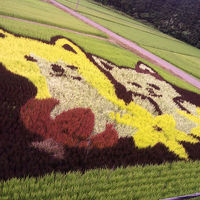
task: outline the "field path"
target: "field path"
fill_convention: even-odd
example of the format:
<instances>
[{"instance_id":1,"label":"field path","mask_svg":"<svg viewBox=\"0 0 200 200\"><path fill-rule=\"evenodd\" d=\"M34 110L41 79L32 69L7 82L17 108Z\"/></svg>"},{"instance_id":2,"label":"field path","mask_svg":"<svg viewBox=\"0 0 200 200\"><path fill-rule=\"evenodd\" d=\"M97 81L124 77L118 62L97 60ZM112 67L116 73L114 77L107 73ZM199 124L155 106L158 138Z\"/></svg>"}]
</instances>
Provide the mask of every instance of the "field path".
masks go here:
<instances>
[{"instance_id":1,"label":"field path","mask_svg":"<svg viewBox=\"0 0 200 200\"><path fill-rule=\"evenodd\" d=\"M176 76L191 84L197 88L200 89L200 81L197 79L178 68L164 60L157 56L142 48L136 44L131 41L124 38L120 36L106 28L100 25L84 16L65 6L61 4L54 0L45 0L45 1L50 3L77 18L88 24L105 33L110 37L112 43L113 42L114 42L122 47L127 49L134 53L135 54L147 60L156 65L161 67Z\"/></svg>"},{"instance_id":2,"label":"field path","mask_svg":"<svg viewBox=\"0 0 200 200\"><path fill-rule=\"evenodd\" d=\"M90 34L80 32L65 28L58 27L53 25L44 24L42 23L36 22L29 20L27 20L19 18L9 16L1 15L0 16L0 17L14 20L19 21L20 21L31 24L38 24L36 25L47 27L56 29L64 31L73 33L86 36L98 39L107 41L112 42L112 40L110 39L105 38L98 36L97 36Z\"/></svg>"}]
</instances>

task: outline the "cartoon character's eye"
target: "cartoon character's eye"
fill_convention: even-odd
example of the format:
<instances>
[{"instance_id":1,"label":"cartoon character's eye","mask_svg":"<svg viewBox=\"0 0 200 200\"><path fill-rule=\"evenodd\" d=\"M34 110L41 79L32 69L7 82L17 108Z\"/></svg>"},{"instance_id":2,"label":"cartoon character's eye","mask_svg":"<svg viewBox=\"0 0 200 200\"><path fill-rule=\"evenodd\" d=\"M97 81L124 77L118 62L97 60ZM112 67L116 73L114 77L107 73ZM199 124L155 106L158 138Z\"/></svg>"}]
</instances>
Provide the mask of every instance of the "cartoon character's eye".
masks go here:
<instances>
[{"instance_id":1,"label":"cartoon character's eye","mask_svg":"<svg viewBox=\"0 0 200 200\"><path fill-rule=\"evenodd\" d=\"M28 56L26 55L24 56L27 61L36 62L38 61L31 56Z\"/></svg>"},{"instance_id":2,"label":"cartoon character's eye","mask_svg":"<svg viewBox=\"0 0 200 200\"><path fill-rule=\"evenodd\" d=\"M1 38L5 38L7 36L5 34L1 33L0 32L0 36Z\"/></svg>"},{"instance_id":3,"label":"cartoon character's eye","mask_svg":"<svg viewBox=\"0 0 200 200\"><path fill-rule=\"evenodd\" d=\"M72 65L68 65L66 67L71 69L69 70L71 70L75 71L79 68ZM73 75L69 76L75 80L81 81L83 79L79 76L71 76Z\"/></svg>"},{"instance_id":4,"label":"cartoon character's eye","mask_svg":"<svg viewBox=\"0 0 200 200\"><path fill-rule=\"evenodd\" d=\"M68 44L64 44L62 47L66 50L70 51L76 54L78 53L69 45Z\"/></svg>"},{"instance_id":5,"label":"cartoon character's eye","mask_svg":"<svg viewBox=\"0 0 200 200\"><path fill-rule=\"evenodd\" d=\"M142 86L135 82L128 82L128 84L130 84L139 88L142 88Z\"/></svg>"},{"instance_id":6,"label":"cartoon character's eye","mask_svg":"<svg viewBox=\"0 0 200 200\"><path fill-rule=\"evenodd\" d=\"M49 73L52 75L58 76L62 76L65 71L62 67L62 66L56 64L52 64L51 66L54 73L55 74Z\"/></svg>"},{"instance_id":7,"label":"cartoon character's eye","mask_svg":"<svg viewBox=\"0 0 200 200\"><path fill-rule=\"evenodd\" d=\"M158 85L148 83L148 85L157 90L160 90L160 87L156 86Z\"/></svg>"},{"instance_id":8,"label":"cartoon character's eye","mask_svg":"<svg viewBox=\"0 0 200 200\"><path fill-rule=\"evenodd\" d=\"M72 70L77 70L79 68L72 65L67 65L66 67L70 68Z\"/></svg>"},{"instance_id":9,"label":"cartoon character's eye","mask_svg":"<svg viewBox=\"0 0 200 200\"><path fill-rule=\"evenodd\" d=\"M71 76L74 80L76 80L81 81L82 79L82 78L78 76L79 77Z\"/></svg>"}]
</instances>

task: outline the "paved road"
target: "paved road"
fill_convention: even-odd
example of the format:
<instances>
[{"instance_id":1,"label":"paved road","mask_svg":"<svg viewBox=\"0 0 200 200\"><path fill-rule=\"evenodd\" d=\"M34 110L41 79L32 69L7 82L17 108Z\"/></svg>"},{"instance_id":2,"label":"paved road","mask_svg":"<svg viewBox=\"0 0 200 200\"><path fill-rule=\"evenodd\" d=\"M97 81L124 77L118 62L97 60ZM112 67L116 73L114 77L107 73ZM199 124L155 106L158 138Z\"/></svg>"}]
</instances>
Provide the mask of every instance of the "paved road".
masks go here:
<instances>
[{"instance_id":1,"label":"paved road","mask_svg":"<svg viewBox=\"0 0 200 200\"><path fill-rule=\"evenodd\" d=\"M128 49L137 55L145 59L158 66L159 66L168 71L174 75L181 78L182 79L191 84L197 88L200 89L200 81L195 78L194 77L179 69L173 65L155 55L144 49L139 46L131 41L124 38L120 36L106 28L98 24L84 16L65 6L59 3L54 0L48 0L48 2L70 14L75 17L79 19L105 33L113 40L118 44L123 47Z\"/></svg>"}]
</instances>

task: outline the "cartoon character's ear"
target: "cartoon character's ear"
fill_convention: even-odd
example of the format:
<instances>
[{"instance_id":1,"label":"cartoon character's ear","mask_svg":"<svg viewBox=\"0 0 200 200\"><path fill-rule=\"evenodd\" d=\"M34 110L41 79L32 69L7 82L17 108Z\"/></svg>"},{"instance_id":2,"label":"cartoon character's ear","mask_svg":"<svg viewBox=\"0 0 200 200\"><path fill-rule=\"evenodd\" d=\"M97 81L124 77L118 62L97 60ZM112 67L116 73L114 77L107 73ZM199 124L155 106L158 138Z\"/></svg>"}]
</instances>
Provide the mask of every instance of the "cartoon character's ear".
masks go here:
<instances>
[{"instance_id":1,"label":"cartoon character's ear","mask_svg":"<svg viewBox=\"0 0 200 200\"><path fill-rule=\"evenodd\" d=\"M79 48L79 47L69 40L65 38L60 38L56 40L55 43L56 46L59 46L63 48L68 51L73 52L75 54L79 54L84 52Z\"/></svg>"},{"instance_id":2,"label":"cartoon character's ear","mask_svg":"<svg viewBox=\"0 0 200 200\"><path fill-rule=\"evenodd\" d=\"M164 79L154 70L149 66L144 63L140 61L136 64L135 68L136 72L141 73L148 74L153 76L157 79L162 80Z\"/></svg>"},{"instance_id":3,"label":"cartoon character's ear","mask_svg":"<svg viewBox=\"0 0 200 200\"><path fill-rule=\"evenodd\" d=\"M4 31L1 29L0 30L0 38L4 38L8 36L10 34L8 34Z\"/></svg>"}]
</instances>

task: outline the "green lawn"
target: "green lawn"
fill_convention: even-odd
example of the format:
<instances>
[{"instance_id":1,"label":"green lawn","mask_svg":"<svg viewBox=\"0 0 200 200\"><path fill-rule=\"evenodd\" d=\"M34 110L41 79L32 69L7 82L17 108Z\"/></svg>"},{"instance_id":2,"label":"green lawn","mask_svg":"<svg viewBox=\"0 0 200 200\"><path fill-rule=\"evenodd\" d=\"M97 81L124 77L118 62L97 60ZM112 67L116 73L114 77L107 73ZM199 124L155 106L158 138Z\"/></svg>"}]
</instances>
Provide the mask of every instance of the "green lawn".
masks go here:
<instances>
[{"instance_id":1,"label":"green lawn","mask_svg":"<svg viewBox=\"0 0 200 200\"><path fill-rule=\"evenodd\" d=\"M0 181L0 194L1 200L13 200L30 199L39 200L43 199L54 200L129 200L154 200L171 197L178 196L200 192L200 161L194 162L175 162L171 164L156 165L152 166L151 165L143 167L139 166L123 168L117 168L116 170L100 169L91 170L82 175L80 172L73 172L65 174L58 173L54 174L54 173L37 178L30 178L20 179L14 178L5 182Z\"/></svg>"},{"instance_id":2,"label":"green lawn","mask_svg":"<svg viewBox=\"0 0 200 200\"><path fill-rule=\"evenodd\" d=\"M78 10L82 14L109 29L130 40L138 44L144 48L154 53L187 72L192 74L196 77L200 79L200 65L196 63L196 59L200 59L200 50L176 39L162 33L155 29L150 26L145 25L139 22L117 12L109 8L104 7L100 6L92 1L88 0L81 0ZM75 0L59 0L57 1L69 7L74 9L77 1ZM186 61L186 59L182 55L190 56L192 58ZM176 56L172 55L171 52L176 53ZM193 69L195 65L195 70Z\"/></svg>"},{"instance_id":3,"label":"green lawn","mask_svg":"<svg viewBox=\"0 0 200 200\"><path fill-rule=\"evenodd\" d=\"M137 61L141 60L148 64L163 76L167 80L172 83L178 86L195 92L200 94L200 90L194 87L182 80L172 75L164 70L148 62L132 53L109 42L96 39L72 33L51 28L39 26L35 24L30 24L23 22L2 18L0 16L0 27L4 28L14 33L26 36L30 36L36 38L47 40L50 40L51 37L57 35L62 35L67 37L72 40L80 46L86 51L94 54L109 60L113 62L118 65L128 66L133 68L137 62Z\"/></svg>"},{"instance_id":4,"label":"green lawn","mask_svg":"<svg viewBox=\"0 0 200 200\"><path fill-rule=\"evenodd\" d=\"M46 3L39 0L22 0L24 1L18 0L0 0L0 14L2 15L6 15L19 18L30 20L47 24L53 25L64 28L67 28L81 32L88 33L105 37L107 36L102 32L88 25L65 12L57 8L56 8L52 5Z\"/></svg>"}]
</instances>

